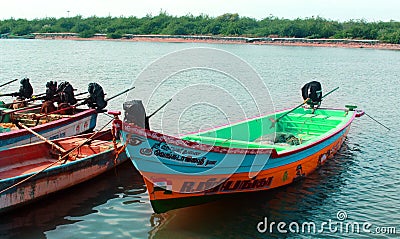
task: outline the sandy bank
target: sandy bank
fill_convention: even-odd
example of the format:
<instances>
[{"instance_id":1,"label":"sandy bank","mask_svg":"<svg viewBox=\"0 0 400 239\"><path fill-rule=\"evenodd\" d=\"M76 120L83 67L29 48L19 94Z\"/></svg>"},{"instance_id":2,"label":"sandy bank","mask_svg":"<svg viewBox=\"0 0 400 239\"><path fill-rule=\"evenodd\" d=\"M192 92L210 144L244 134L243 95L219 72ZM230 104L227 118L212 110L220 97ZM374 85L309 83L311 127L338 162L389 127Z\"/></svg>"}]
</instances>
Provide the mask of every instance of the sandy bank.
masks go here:
<instances>
[{"instance_id":1,"label":"sandy bank","mask_svg":"<svg viewBox=\"0 0 400 239\"><path fill-rule=\"evenodd\" d=\"M368 48L379 49L400 50L400 44L390 44L372 40L359 40L337 39L314 39L292 38L256 38L234 37L195 36L175 36L153 35L132 35L119 39L109 39L104 35L98 34L90 38L81 38L77 36L77 34L68 34L50 34L46 35L42 34L37 34L35 39L72 40L82 40L86 41L90 40L113 41L142 42L156 42L179 43L201 43L224 44L238 44L261 45L295 46L312 47L329 47L352 48Z\"/></svg>"}]
</instances>

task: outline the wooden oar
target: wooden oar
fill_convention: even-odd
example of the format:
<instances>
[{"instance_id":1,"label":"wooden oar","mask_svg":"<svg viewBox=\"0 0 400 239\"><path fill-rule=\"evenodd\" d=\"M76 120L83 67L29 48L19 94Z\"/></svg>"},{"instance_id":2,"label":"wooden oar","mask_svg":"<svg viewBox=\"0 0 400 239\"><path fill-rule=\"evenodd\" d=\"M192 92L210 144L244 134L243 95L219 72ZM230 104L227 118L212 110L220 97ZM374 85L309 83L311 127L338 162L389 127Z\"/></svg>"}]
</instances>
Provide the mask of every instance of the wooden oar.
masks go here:
<instances>
[{"instance_id":1,"label":"wooden oar","mask_svg":"<svg viewBox=\"0 0 400 239\"><path fill-rule=\"evenodd\" d=\"M1 85L0 84L0 88L14 82L18 80L19 79L16 79L12 80Z\"/></svg>"},{"instance_id":2,"label":"wooden oar","mask_svg":"<svg viewBox=\"0 0 400 239\"><path fill-rule=\"evenodd\" d=\"M290 113L302 106L308 102L309 98L307 98L303 103L297 106L291 110L285 113L276 119L276 120L272 118L268 119L271 121L271 125L270 128L276 127L275 126L275 124L284 117L288 115ZM340 88L338 87L336 87L336 88L332 90L323 96L322 97L321 99L325 98L327 96L338 89Z\"/></svg>"},{"instance_id":3,"label":"wooden oar","mask_svg":"<svg viewBox=\"0 0 400 239\"><path fill-rule=\"evenodd\" d=\"M19 122L17 122L17 124L31 133L40 139L49 144L61 153L64 154L67 152L67 151L58 145L47 139L43 136L31 129L23 124Z\"/></svg>"}]
</instances>

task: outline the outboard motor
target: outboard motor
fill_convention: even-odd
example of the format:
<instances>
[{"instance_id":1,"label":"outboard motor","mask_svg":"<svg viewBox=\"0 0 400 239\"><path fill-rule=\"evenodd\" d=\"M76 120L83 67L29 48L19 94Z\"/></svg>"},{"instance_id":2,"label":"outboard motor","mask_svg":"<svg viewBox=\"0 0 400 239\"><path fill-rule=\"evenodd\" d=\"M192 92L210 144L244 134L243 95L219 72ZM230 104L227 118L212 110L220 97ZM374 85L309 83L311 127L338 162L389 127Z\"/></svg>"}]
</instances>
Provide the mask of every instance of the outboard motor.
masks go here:
<instances>
[{"instance_id":1,"label":"outboard motor","mask_svg":"<svg viewBox=\"0 0 400 239\"><path fill-rule=\"evenodd\" d=\"M95 83L89 83L88 87L88 91L90 95L86 102L89 108L93 108L99 110L103 109L107 106L107 102L104 98L104 93L103 89L99 84Z\"/></svg>"},{"instance_id":2,"label":"outboard motor","mask_svg":"<svg viewBox=\"0 0 400 239\"><path fill-rule=\"evenodd\" d=\"M22 99L24 99L31 98L33 94L33 89L29 81L29 78L25 78L20 81L20 85L21 84L18 94L18 96Z\"/></svg>"},{"instance_id":3,"label":"outboard motor","mask_svg":"<svg viewBox=\"0 0 400 239\"><path fill-rule=\"evenodd\" d=\"M133 101L128 101L123 104L123 108L125 112L124 118L124 122L131 123L132 123L139 127L147 129L151 129L149 127L148 117L147 119L145 109L144 107L141 100L131 100Z\"/></svg>"},{"instance_id":4,"label":"outboard motor","mask_svg":"<svg viewBox=\"0 0 400 239\"><path fill-rule=\"evenodd\" d=\"M69 82L65 81L60 83L57 89L57 94L59 94L61 99L62 104L63 103L67 103L71 105L73 105L77 103L77 101L74 96L74 90L72 86Z\"/></svg>"},{"instance_id":5,"label":"outboard motor","mask_svg":"<svg viewBox=\"0 0 400 239\"><path fill-rule=\"evenodd\" d=\"M45 97L45 101L53 101L57 92L57 82L50 81L46 83L46 90Z\"/></svg>"},{"instance_id":6,"label":"outboard motor","mask_svg":"<svg viewBox=\"0 0 400 239\"><path fill-rule=\"evenodd\" d=\"M305 101L308 101L306 102L312 109L315 106L319 107L321 105L322 97L322 88L320 82L314 81L313 81L304 85L301 90L302 92L302 96Z\"/></svg>"}]
</instances>

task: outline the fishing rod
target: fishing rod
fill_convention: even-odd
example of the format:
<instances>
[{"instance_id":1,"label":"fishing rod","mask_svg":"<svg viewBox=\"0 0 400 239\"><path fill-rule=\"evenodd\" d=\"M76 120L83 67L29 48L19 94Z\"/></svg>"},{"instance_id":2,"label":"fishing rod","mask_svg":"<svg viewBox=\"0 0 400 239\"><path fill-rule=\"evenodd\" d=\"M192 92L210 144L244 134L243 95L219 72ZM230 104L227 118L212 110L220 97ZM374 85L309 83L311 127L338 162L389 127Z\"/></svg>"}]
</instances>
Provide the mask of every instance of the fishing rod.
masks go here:
<instances>
[{"instance_id":1,"label":"fishing rod","mask_svg":"<svg viewBox=\"0 0 400 239\"><path fill-rule=\"evenodd\" d=\"M271 128L275 127L275 124L284 117L288 115L290 113L299 108L305 104L311 99L307 98L304 102L287 112L282 115L275 120L276 119L270 118L270 120L272 123L270 127ZM321 100L322 99L326 97L330 94L339 89L339 87L337 87L327 93L323 96L322 96Z\"/></svg>"},{"instance_id":2,"label":"fishing rod","mask_svg":"<svg viewBox=\"0 0 400 239\"><path fill-rule=\"evenodd\" d=\"M145 117L148 119L149 119L153 116L163 108L169 103L172 101L172 98L170 99L162 105L156 110L151 114L148 116Z\"/></svg>"},{"instance_id":3,"label":"fishing rod","mask_svg":"<svg viewBox=\"0 0 400 239\"><path fill-rule=\"evenodd\" d=\"M19 79L16 79L12 80L1 85L0 84L0 88L14 82L18 80Z\"/></svg>"}]
</instances>

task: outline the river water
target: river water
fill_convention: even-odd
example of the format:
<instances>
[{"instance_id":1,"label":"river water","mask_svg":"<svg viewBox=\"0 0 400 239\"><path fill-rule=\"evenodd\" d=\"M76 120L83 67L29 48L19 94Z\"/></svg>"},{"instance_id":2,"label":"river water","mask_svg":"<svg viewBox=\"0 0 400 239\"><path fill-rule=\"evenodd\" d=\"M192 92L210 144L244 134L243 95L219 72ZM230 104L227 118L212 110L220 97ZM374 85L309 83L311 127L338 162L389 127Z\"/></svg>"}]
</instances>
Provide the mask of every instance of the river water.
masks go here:
<instances>
[{"instance_id":1,"label":"river water","mask_svg":"<svg viewBox=\"0 0 400 239\"><path fill-rule=\"evenodd\" d=\"M303 181L277 190L234 197L203 205L176 210L161 215L153 214L143 180L130 162L104 175L78 186L59 193L17 211L0 215L0 238L272 238L335 238L352 237L394 238L400 236L400 164L399 137L400 51L386 50L226 44L121 42L113 41L0 40L0 84L15 78L29 77L36 93L44 92L46 81L68 81L77 89L86 90L88 82L96 82L102 85L107 95L111 96L137 83L138 87L129 94L129 99L142 97L146 83L137 79L147 66L161 57L176 51L197 47L218 49L242 59L256 71L269 91L265 93L266 98L272 99L273 107L260 109L265 113L275 109L290 108L301 103L300 87L308 81L317 80L321 82L325 92L340 85L339 90L323 100L323 106L342 107L346 104L354 104L390 128L390 132L365 116L355 120L345 143L336 157ZM193 91L188 91L189 97L212 98L223 107L230 108L224 97L214 97L219 93L200 88L205 84L217 81L217 87L231 90L227 95L235 95L235 86L225 79L226 75L195 70L172 76L166 82L146 108L151 112L176 93L170 93L175 89L179 95L184 91L186 85L201 82L197 96ZM209 107L193 108L177 115L157 114L151 120L152 128L174 134L183 133L205 127L226 123L219 113L213 113ZM329 228L327 223L321 233L306 232L296 233L279 231L276 226L270 231L261 232L257 228L266 218L269 226L272 222L290 225L314 222L319 230L324 223L334 222L336 227ZM372 232L354 233L350 230L340 229L340 223L372 224L367 228ZM238 100L247 109L246 116L260 113L250 107L250 100L238 90ZM122 110L124 96L110 101L108 108ZM165 110L172 112L188 98L171 101ZM18 91L19 86L17 82L1 89L1 93ZM377 233L390 227L397 228L397 235ZM104 115L99 115L98 128L110 119ZM178 129L174 126L178 117L179 125ZM241 117L234 114L235 120Z\"/></svg>"}]
</instances>

